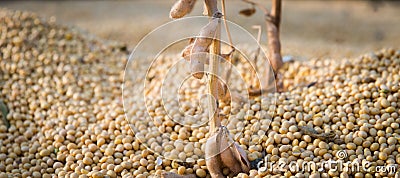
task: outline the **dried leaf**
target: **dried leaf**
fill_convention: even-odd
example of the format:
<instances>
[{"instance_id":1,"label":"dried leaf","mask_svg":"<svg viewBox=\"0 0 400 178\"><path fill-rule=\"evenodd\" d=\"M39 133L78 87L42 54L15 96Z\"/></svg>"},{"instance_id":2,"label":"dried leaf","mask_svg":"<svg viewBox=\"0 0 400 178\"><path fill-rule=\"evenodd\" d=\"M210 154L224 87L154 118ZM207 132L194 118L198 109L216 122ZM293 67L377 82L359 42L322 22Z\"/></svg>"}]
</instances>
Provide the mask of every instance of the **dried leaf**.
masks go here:
<instances>
[{"instance_id":1,"label":"dried leaf","mask_svg":"<svg viewBox=\"0 0 400 178\"><path fill-rule=\"evenodd\" d=\"M196 1L197 0L178 0L172 7L170 13L170 18L180 18L191 12L193 8Z\"/></svg>"},{"instance_id":2,"label":"dried leaf","mask_svg":"<svg viewBox=\"0 0 400 178\"><path fill-rule=\"evenodd\" d=\"M2 120L3 122L6 126L8 129L10 126L10 124L7 118L8 113L9 113L8 109L6 105L3 101L3 100L0 99L0 110L2 114Z\"/></svg>"},{"instance_id":3,"label":"dried leaf","mask_svg":"<svg viewBox=\"0 0 400 178\"><path fill-rule=\"evenodd\" d=\"M300 132L304 134L304 135L308 135L313 138L319 139L325 141L335 141L336 134L332 132L328 133L319 133L318 131L311 127L307 126L299 126Z\"/></svg>"},{"instance_id":4,"label":"dried leaf","mask_svg":"<svg viewBox=\"0 0 400 178\"><path fill-rule=\"evenodd\" d=\"M256 11L257 10L253 7L251 8L249 8L241 10L239 13L240 14L247 17L252 16Z\"/></svg>"},{"instance_id":5,"label":"dried leaf","mask_svg":"<svg viewBox=\"0 0 400 178\"><path fill-rule=\"evenodd\" d=\"M319 82L315 81L313 82L312 82L305 86L308 88L309 88L317 84Z\"/></svg>"},{"instance_id":6,"label":"dried leaf","mask_svg":"<svg viewBox=\"0 0 400 178\"><path fill-rule=\"evenodd\" d=\"M314 136L318 134L319 134L314 128L307 126L300 126L298 127L301 133L307 135Z\"/></svg>"},{"instance_id":7,"label":"dried leaf","mask_svg":"<svg viewBox=\"0 0 400 178\"><path fill-rule=\"evenodd\" d=\"M371 77L366 77L362 79L362 83L372 83L376 81L377 80Z\"/></svg>"},{"instance_id":8,"label":"dried leaf","mask_svg":"<svg viewBox=\"0 0 400 178\"><path fill-rule=\"evenodd\" d=\"M383 93L385 93L386 94L390 92L390 91L386 89L382 89L378 92Z\"/></svg>"}]
</instances>

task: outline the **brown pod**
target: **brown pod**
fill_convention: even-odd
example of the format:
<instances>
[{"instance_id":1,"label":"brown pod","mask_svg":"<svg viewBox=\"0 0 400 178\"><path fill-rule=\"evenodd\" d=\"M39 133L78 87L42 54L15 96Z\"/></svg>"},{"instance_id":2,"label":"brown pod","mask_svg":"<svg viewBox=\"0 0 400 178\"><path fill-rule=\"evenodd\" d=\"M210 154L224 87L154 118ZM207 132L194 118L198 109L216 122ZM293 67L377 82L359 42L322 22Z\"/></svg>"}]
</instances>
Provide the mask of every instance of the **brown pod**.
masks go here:
<instances>
[{"instance_id":1,"label":"brown pod","mask_svg":"<svg viewBox=\"0 0 400 178\"><path fill-rule=\"evenodd\" d=\"M205 149L206 162L207 168L212 178L222 178L226 177L223 175L223 163L222 163L220 158L219 149L220 145L219 144L220 132L217 132L207 140L206 144Z\"/></svg>"},{"instance_id":2,"label":"brown pod","mask_svg":"<svg viewBox=\"0 0 400 178\"><path fill-rule=\"evenodd\" d=\"M197 0L178 0L172 7L170 11L170 18L180 18L191 12L193 8L196 1Z\"/></svg>"},{"instance_id":3,"label":"brown pod","mask_svg":"<svg viewBox=\"0 0 400 178\"><path fill-rule=\"evenodd\" d=\"M225 128L220 130L222 130L222 131L220 135L221 140L220 143L220 148L222 151L220 155L222 163L223 163L225 167L228 167L232 172L235 175L241 172L242 172L241 164L238 161L232 149L234 142L229 139L229 133L227 129Z\"/></svg>"},{"instance_id":4,"label":"brown pod","mask_svg":"<svg viewBox=\"0 0 400 178\"><path fill-rule=\"evenodd\" d=\"M232 147L231 148L232 152L233 152L235 157L240 163L241 167L241 171L248 173L250 170L250 163L248 159L247 160L247 155L245 151L243 149L238 143L234 142Z\"/></svg>"},{"instance_id":5,"label":"brown pod","mask_svg":"<svg viewBox=\"0 0 400 178\"><path fill-rule=\"evenodd\" d=\"M207 47L211 44L212 40L215 36L218 25L220 19L218 18L213 18L207 25L202 28L198 36L198 38L196 38L196 42L197 40L199 44L196 45ZM200 38L200 42L199 40Z\"/></svg>"},{"instance_id":6,"label":"brown pod","mask_svg":"<svg viewBox=\"0 0 400 178\"><path fill-rule=\"evenodd\" d=\"M190 54L191 68L191 72L193 77L200 79L204 76L204 63L208 64L208 55L205 55L208 50L208 48L210 45L214 36L218 25L218 20L220 19L215 18L209 22L206 26L201 29L199 36L195 40Z\"/></svg>"}]
</instances>

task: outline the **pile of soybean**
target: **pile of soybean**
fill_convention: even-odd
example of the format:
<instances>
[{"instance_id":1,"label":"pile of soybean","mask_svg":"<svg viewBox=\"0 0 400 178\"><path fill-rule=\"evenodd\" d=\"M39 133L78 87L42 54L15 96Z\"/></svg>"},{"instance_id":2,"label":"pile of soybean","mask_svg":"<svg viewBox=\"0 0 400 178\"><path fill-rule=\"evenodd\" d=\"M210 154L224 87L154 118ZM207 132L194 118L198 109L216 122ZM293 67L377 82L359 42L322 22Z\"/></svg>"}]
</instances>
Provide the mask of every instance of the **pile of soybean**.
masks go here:
<instances>
[{"instance_id":1,"label":"pile of soybean","mask_svg":"<svg viewBox=\"0 0 400 178\"><path fill-rule=\"evenodd\" d=\"M0 126L0 177L102 177L138 177L161 176L165 171L185 175L194 174L199 177L209 177L204 161L204 143L209 135L207 124L197 127L184 127L165 115L171 114L178 119L183 116L179 109L207 122L207 110L198 110L190 97L183 97L183 103L164 103L155 92L149 92L151 100L148 107L135 105L135 98L126 98L131 118L125 119L121 87L128 55L123 45L102 40L74 29L56 24L54 19L43 19L32 13L0 9L1 34L0 39L0 97L10 110L6 117L10 123L9 129L3 122ZM223 122L228 128L236 141L246 150L249 160L255 163L265 158L273 162L281 161L302 163L309 161L320 163L329 159L338 160L337 151L346 151L345 161L372 162L368 170L359 172L349 171L317 171L303 172L274 170L270 171L258 171L254 167L249 174L241 173L238 177L290 176L303 177L393 177L394 173L374 172L376 166L400 164L400 117L400 50L385 49L352 59L336 61L332 60L320 60L298 61L287 63L282 71L287 92L281 93L271 93L262 97L253 97L248 103L240 104L235 102L231 105L221 102L221 111L226 117ZM191 85L184 89L183 96L206 90L204 82L193 80ZM165 65L158 65L157 70L167 70L167 65L172 65L176 58L164 58ZM249 66L242 65L244 79L249 79L245 69ZM125 85L136 86L135 82L126 82ZM139 65L135 70L142 70ZM153 119L142 119L149 116Z\"/></svg>"}]
</instances>

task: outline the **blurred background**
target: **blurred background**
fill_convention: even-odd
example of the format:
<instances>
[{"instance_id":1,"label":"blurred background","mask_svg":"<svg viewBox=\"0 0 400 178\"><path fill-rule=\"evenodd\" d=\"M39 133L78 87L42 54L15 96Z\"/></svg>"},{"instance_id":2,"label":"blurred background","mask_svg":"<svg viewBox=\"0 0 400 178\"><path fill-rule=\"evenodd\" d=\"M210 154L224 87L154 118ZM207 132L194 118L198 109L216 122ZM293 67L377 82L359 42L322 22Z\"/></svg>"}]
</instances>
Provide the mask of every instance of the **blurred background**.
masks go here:
<instances>
[{"instance_id":1,"label":"blurred background","mask_svg":"<svg viewBox=\"0 0 400 178\"><path fill-rule=\"evenodd\" d=\"M340 58L357 56L361 54L386 47L400 47L400 2L394 1L284 1L281 30L281 38L283 54L307 58ZM134 1L0 1L0 7L18 10L25 10L34 12L46 18L55 17L58 23L70 26L74 26L105 39L123 42L131 49L150 31L163 24L170 21L169 15L170 7L174 4L174 0L136 0ZM260 11L248 18L237 14L240 10L251 6L239 0L227 0L227 19L240 25L256 36L257 32L250 27L254 25L262 25L265 31L263 15ZM194 10L190 15L202 15L202 1L198 0ZM270 9L270 0L258 1ZM185 27L181 30L199 30ZM264 35L262 43L266 44Z\"/></svg>"}]
</instances>

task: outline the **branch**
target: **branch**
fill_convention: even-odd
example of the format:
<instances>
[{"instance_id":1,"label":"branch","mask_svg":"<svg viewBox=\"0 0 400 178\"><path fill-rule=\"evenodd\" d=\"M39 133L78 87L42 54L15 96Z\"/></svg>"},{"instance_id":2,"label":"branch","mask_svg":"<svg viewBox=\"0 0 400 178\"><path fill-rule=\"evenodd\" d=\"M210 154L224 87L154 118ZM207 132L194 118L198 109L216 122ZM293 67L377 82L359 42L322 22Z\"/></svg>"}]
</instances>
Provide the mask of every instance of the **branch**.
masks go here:
<instances>
[{"instance_id":1,"label":"branch","mask_svg":"<svg viewBox=\"0 0 400 178\"><path fill-rule=\"evenodd\" d=\"M280 40L279 31L281 16L281 10L282 6L281 4L281 0L272 0L272 4L271 19L266 21L268 40L268 46L270 53L270 59L271 63L275 76L275 82L278 92L284 91L283 86L282 77L280 73L279 74L279 70L283 65L283 63L281 53L281 45Z\"/></svg>"},{"instance_id":2,"label":"branch","mask_svg":"<svg viewBox=\"0 0 400 178\"><path fill-rule=\"evenodd\" d=\"M224 76L223 76L226 82L224 83L226 83L225 88L226 86L225 91L229 90L228 89L228 85L232 71L232 63L231 56L236 49L235 48L233 45L233 43L230 31L229 30L226 18L226 11L225 4L225 0L221 0L222 11L223 15L223 19L225 28L229 42L230 48L231 46L231 51L228 53L227 58L229 63L230 63L229 67L224 74ZM225 94L227 94L226 92Z\"/></svg>"},{"instance_id":3,"label":"branch","mask_svg":"<svg viewBox=\"0 0 400 178\"><path fill-rule=\"evenodd\" d=\"M257 48L255 52L253 61L254 61L255 72L253 74L253 80L254 80L251 85L251 90L253 87L253 83L256 87L257 85L258 80L257 75L257 71L259 70L257 65L258 61L258 57L261 49L260 50L260 45L257 45ZM257 39L257 43L260 44L262 28L261 25L253 25L252 27L253 29L257 29L258 30Z\"/></svg>"},{"instance_id":4,"label":"branch","mask_svg":"<svg viewBox=\"0 0 400 178\"><path fill-rule=\"evenodd\" d=\"M258 7L263 11L264 11L265 17L265 21L267 32L268 43L269 55L269 59L273 70L275 75L275 80L277 87L279 91L282 90L283 87L281 82L276 81L279 77L279 70L283 65L283 63L281 53L281 46L279 34L279 30L281 17L281 9L282 7L281 0L272 0L272 9L270 14L267 9L265 7L258 3L251 0L241 0L247 3L249 3ZM262 88L269 88L266 86L262 86ZM269 70L266 70L267 74L268 74ZM260 92L256 92L254 93L258 93Z\"/></svg>"},{"instance_id":5,"label":"branch","mask_svg":"<svg viewBox=\"0 0 400 178\"><path fill-rule=\"evenodd\" d=\"M218 24L217 29L210 47L210 64L209 87L209 91L213 97L209 97L210 112L209 115L212 119L210 123L210 133L215 133L217 128L221 127L221 119L219 118L218 103L218 91L217 87L218 77L217 78L218 72L218 67L220 52L220 26L220 22L218 22ZM217 16L214 18L220 18L217 4L217 0L205 0L205 3L209 17L213 17L213 15Z\"/></svg>"},{"instance_id":6,"label":"branch","mask_svg":"<svg viewBox=\"0 0 400 178\"><path fill-rule=\"evenodd\" d=\"M206 14L210 17L211 17L216 13L218 12L217 0L205 0L205 4L207 11L208 14Z\"/></svg>"},{"instance_id":7,"label":"branch","mask_svg":"<svg viewBox=\"0 0 400 178\"><path fill-rule=\"evenodd\" d=\"M278 70L283 66L281 65L283 65L281 53L281 47L279 34L279 30L281 14L281 0L272 0L272 9L271 13L270 18L266 18L266 23L268 42L268 46L270 53L270 58L272 67L275 73L275 78L277 75Z\"/></svg>"},{"instance_id":8,"label":"branch","mask_svg":"<svg viewBox=\"0 0 400 178\"><path fill-rule=\"evenodd\" d=\"M281 7L282 5L281 0L272 0L272 4L271 17L273 17L273 22L277 28L279 33L279 31L281 18Z\"/></svg>"}]
</instances>

